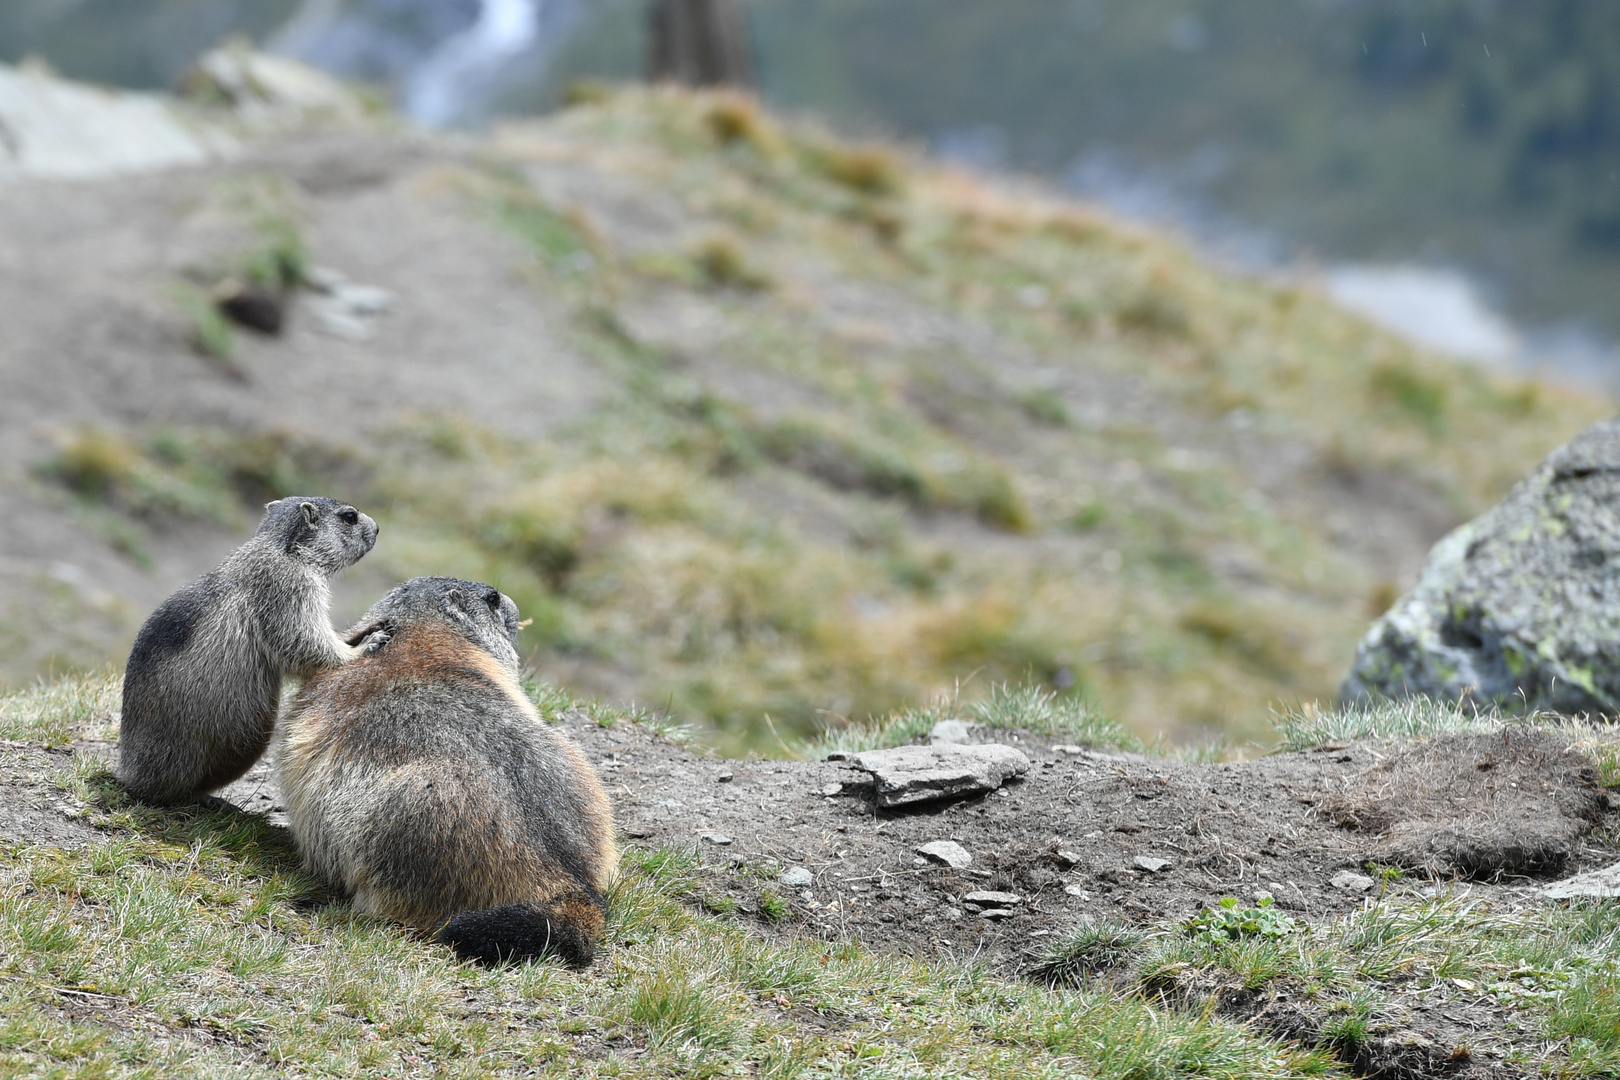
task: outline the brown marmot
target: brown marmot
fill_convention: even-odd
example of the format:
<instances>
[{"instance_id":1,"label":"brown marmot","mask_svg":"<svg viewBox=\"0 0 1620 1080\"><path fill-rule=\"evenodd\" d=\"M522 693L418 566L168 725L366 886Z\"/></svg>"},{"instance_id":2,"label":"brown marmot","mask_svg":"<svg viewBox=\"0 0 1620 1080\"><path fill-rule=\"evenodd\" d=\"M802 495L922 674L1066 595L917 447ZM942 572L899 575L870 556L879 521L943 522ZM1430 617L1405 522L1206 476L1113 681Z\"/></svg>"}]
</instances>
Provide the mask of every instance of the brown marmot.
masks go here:
<instances>
[{"instance_id":1,"label":"brown marmot","mask_svg":"<svg viewBox=\"0 0 1620 1080\"><path fill-rule=\"evenodd\" d=\"M130 653L123 682L118 779L136 796L148 802L171 803L204 795L242 776L261 757L272 735L284 675L306 678L359 655L330 625L330 578L371 551L378 534L377 523L348 503L322 497L292 497L270 502L255 534L214 570L174 593L142 624Z\"/></svg>"},{"instance_id":2,"label":"brown marmot","mask_svg":"<svg viewBox=\"0 0 1620 1080\"><path fill-rule=\"evenodd\" d=\"M517 961L553 953L574 966L588 966L605 927L606 894L618 867L610 804L592 765L566 737L546 724L519 684L518 611L512 600L491 586L446 578L416 578L393 589L348 634L368 655L308 680L278 727L275 767L295 840L308 869L353 895L356 908L427 931L465 957L486 962Z\"/></svg>"}]
</instances>

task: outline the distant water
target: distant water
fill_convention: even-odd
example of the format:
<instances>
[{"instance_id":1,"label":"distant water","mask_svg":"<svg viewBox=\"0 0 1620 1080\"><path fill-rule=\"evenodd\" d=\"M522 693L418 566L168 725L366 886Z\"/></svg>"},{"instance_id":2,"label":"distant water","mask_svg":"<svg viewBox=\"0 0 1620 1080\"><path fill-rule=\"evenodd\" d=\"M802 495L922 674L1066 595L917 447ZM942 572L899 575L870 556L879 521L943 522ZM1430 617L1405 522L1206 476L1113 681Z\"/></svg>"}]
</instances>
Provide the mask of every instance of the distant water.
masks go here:
<instances>
[{"instance_id":1,"label":"distant water","mask_svg":"<svg viewBox=\"0 0 1620 1080\"><path fill-rule=\"evenodd\" d=\"M293 56L339 75L393 86L401 109L420 124L438 128L478 123L488 117L507 81L517 73L531 81L582 14L589 0L305 0L296 14L267 44L274 51Z\"/></svg>"},{"instance_id":2,"label":"distant water","mask_svg":"<svg viewBox=\"0 0 1620 1080\"><path fill-rule=\"evenodd\" d=\"M541 0L484 0L475 24L443 42L412 72L405 85L401 106L414 120L429 126L449 126L465 116L469 101L490 88L491 81L506 63L533 47L539 34Z\"/></svg>"}]
</instances>

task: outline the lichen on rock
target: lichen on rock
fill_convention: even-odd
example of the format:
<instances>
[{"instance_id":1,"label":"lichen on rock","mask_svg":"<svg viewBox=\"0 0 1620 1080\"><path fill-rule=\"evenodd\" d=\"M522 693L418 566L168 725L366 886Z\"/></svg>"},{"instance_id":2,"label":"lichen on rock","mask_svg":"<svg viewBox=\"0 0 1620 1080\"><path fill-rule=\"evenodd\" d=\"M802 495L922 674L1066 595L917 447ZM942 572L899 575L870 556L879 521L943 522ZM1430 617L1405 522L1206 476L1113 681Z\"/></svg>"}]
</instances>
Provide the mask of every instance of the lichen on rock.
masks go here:
<instances>
[{"instance_id":1,"label":"lichen on rock","mask_svg":"<svg viewBox=\"0 0 1620 1080\"><path fill-rule=\"evenodd\" d=\"M1340 693L1345 704L1421 695L1446 699L1468 698L1514 708L1547 708L1567 712L1620 713L1620 417L1595 424L1550 455L1495 508L1448 534L1432 549L1417 585L1368 630Z\"/></svg>"}]
</instances>

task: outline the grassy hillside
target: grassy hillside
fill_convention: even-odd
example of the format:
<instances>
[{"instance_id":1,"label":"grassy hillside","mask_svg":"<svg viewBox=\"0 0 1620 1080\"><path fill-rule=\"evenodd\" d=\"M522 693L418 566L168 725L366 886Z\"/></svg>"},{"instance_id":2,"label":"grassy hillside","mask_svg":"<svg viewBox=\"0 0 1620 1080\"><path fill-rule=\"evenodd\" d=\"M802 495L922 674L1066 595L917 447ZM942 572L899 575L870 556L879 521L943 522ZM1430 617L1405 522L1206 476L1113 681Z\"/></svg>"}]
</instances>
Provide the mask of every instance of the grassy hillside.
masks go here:
<instances>
[{"instance_id":1,"label":"grassy hillside","mask_svg":"<svg viewBox=\"0 0 1620 1080\"><path fill-rule=\"evenodd\" d=\"M1333 696L1366 621L1410 583L1427 545L1448 526L1488 506L1550 449L1608 410L1610 403L1431 360L1302 290L1218 273L1174 242L1031 191L987 186L881 146L844 144L813 128L781 124L740 97L601 90L550 120L500 131L476 165L447 165L436 182L459 194L471 227L505 231L530 245L535 295L564 313L571 341L614 387L601 404L542 442L498 436L472 415L423 415L359 444L209 429L79 429L35 479L68 494L134 559L180 522L248 523L264 498L313 488L344 492L382 521L384 541L363 567L376 576L448 573L498 582L534 620L524 643L540 670L574 688L657 707L711 729L719 746L779 751L801 737L938 695L980 697L994 681L1029 679L1098 705L1144 737L1263 737L1270 706ZM211 211L247 221L237 273L303 259L298 190L236 179ZM198 345L228 357L231 331L204 319Z\"/></svg>"}]
</instances>

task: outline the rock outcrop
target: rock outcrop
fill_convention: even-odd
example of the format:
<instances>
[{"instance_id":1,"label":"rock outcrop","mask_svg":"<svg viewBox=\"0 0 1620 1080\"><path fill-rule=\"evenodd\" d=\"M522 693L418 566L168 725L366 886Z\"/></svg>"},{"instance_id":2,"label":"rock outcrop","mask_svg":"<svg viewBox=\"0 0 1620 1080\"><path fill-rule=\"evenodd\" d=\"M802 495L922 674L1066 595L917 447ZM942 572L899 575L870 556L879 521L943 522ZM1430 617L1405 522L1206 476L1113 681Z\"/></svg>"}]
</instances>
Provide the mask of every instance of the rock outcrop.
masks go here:
<instances>
[{"instance_id":1,"label":"rock outcrop","mask_svg":"<svg viewBox=\"0 0 1620 1080\"><path fill-rule=\"evenodd\" d=\"M1416 587L1373 625L1360 644L1356 660L1340 691L1343 703L1421 695L1454 700L1465 696L1510 707L1620 713L1620 418L1597 423L1553 453L1498 506L1449 534L1432 550Z\"/></svg>"}]
</instances>

